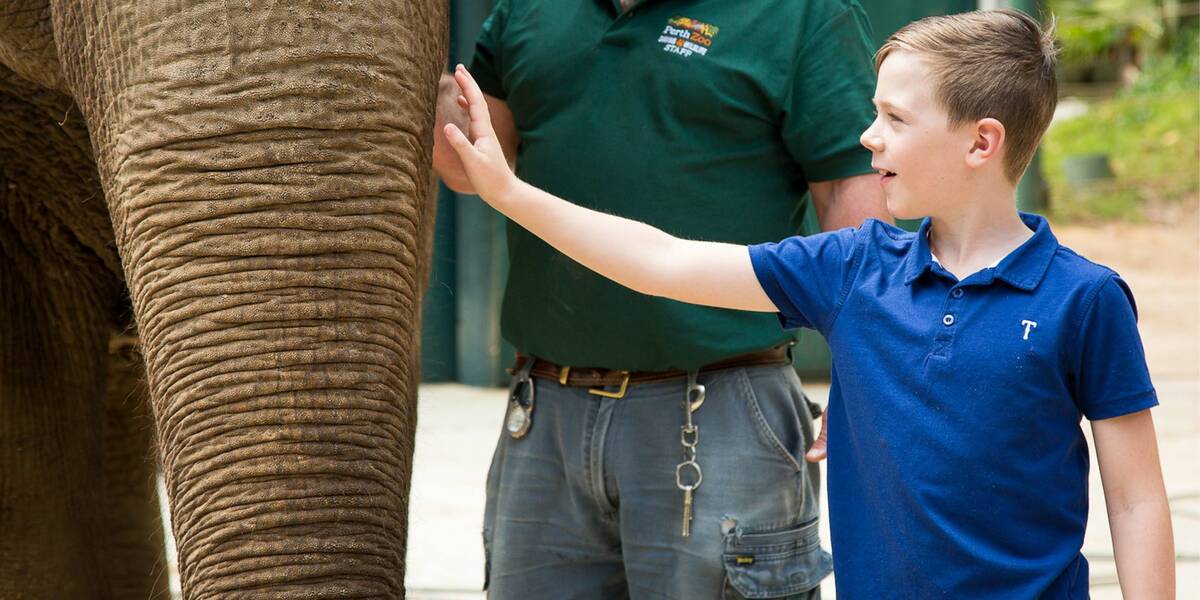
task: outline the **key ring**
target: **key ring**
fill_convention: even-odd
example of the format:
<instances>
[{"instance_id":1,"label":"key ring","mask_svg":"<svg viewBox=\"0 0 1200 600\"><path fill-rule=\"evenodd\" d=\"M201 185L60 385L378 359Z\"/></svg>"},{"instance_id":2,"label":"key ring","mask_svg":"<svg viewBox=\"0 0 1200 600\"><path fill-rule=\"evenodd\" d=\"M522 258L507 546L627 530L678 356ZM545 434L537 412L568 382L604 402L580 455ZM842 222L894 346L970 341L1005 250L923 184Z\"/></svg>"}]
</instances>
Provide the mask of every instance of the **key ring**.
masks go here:
<instances>
[{"instance_id":1,"label":"key ring","mask_svg":"<svg viewBox=\"0 0 1200 600\"><path fill-rule=\"evenodd\" d=\"M675 471L676 484L679 489L686 491L697 489L701 484L703 480L703 475L700 465L693 460L687 460L677 465ZM683 472L686 467L692 467L696 479L694 483L685 485L683 482Z\"/></svg>"}]
</instances>

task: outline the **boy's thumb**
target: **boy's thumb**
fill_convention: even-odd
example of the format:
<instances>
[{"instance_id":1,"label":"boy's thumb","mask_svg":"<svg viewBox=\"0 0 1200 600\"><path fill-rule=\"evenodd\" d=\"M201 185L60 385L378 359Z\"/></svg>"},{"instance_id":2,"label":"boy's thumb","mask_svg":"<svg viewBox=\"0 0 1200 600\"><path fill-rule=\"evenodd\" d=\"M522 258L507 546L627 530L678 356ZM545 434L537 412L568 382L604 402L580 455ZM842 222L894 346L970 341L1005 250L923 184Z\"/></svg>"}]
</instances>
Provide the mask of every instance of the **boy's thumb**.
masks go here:
<instances>
[{"instance_id":1,"label":"boy's thumb","mask_svg":"<svg viewBox=\"0 0 1200 600\"><path fill-rule=\"evenodd\" d=\"M465 154L471 147L471 143L457 126L453 124L446 124L443 129L445 135L452 148L460 155L460 158L466 158Z\"/></svg>"}]
</instances>

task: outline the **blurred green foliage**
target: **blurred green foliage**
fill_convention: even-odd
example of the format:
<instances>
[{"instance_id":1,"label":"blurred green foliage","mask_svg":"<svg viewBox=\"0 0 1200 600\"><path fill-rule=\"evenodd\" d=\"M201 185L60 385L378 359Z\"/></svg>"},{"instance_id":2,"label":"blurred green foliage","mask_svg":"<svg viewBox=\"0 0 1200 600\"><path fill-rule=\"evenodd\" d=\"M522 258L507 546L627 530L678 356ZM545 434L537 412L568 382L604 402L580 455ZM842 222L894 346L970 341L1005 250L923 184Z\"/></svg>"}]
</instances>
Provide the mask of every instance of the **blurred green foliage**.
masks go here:
<instances>
[{"instance_id":1,"label":"blurred green foliage","mask_svg":"<svg viewBox=\"0 0 1200 600\"><path fill-rule=\"evenodd\" d=\"M1050 0L1044 4L1058 19L1057 36L1063 49L1063 60L1068 63L1093 60L1110 56L1113 51L1125 47L1133 48L1152 45L1160 40L1165 32L1162 17L1162 0Z\"/></svg>"},{"instance_id":2,"label":"blurred green foliage","mask_svg":"<svg viewBox=\"0 0 1200 600\"><path fill-rule=\"evenodd\" d=\"M1200 35L1194 19L1184 20L1181 26L1162 22L1157 2L1142 0L1096 0L1085 7L1081 1L1067 2L1060 0L1050 6L1074 5L1073 10L1057 14L1064 63L1073 59L1093 60L1101 56L1115 59L1106 44L1127 42L1129 33L1103 36L1099 28L1140 27L1144 52L1140 60L1140 72L1134 81L1103 100L1092 102L1084 115L1054 123L1043 142L1042 151L1044 172L1051 191L1051 211L1061 219L1101 219L1142 220L1166 203L1200 202ZM1069 181L1070 162L1083 156L1107 154L1115 178L1089 181ZM1143 14L1152 14L1160 20L1157 26L1140 25ZM1116 7L1123 7L1126 13L1108 14Z\"/></svg>"}]
</instances>

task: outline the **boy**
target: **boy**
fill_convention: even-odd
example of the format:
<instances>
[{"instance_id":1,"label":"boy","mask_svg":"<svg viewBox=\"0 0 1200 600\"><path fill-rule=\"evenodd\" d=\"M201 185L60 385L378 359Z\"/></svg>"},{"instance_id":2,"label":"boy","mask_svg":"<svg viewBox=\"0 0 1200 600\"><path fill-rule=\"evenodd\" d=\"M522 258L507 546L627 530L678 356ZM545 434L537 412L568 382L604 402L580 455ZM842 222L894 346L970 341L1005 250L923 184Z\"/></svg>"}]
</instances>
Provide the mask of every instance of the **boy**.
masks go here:
<instances>
[{"instance_id":1,"label":"boy","mask_svg":"<svg viewBox=\"0 0 1200 600\"><path fill-rule=\"evenodd\" d=\"M784 326L816 328L829 341L834 357L828 431L830 517L838 593L849 598L1088 598L1088 564L1080 553L1087 517L1088 454L1079 418L1091 419L1121 585L1125 598L1168 598L1174 595L1173 540L1150 412L1157 400L1145 365L1131 293L1118 275L1059 246L1044 219L1015 211L1015 187L1049 122L1056 102L1053 40L1034 20L1017 11L989 11L923 19L895 33L877 55L876 119L860 139L873 155L890 211L899 218L927 217L915 235L873 220L861 227L748 247L677 239L653 227L577 207L523 183L510 172L492 130L481 94L463 67L456 71L474 142L452 125L445 131L483 199L575 260L633 290L697 304L778 313ZM768 561L766 555L730 559Z\"/></svg>"}]
</instances>

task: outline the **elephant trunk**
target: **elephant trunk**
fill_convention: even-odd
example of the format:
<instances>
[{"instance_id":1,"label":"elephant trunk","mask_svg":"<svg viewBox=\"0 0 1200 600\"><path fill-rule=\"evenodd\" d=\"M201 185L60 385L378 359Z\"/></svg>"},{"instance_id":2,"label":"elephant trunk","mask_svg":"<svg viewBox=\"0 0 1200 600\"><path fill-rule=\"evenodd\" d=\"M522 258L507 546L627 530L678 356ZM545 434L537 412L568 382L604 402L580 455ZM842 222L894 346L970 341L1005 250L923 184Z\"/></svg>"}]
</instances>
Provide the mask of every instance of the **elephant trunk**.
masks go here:
<instances>
[{"instance_id":1,"label":"elephant trunk","mask_svg":"<svg viewBox=\"0 0 1200 600\"><path fill-rule=\"evenodd\" d=\"M425 273L432 116L437 76L445 64L444 1L324 3L308 6L206 2L83 3L54 1L55 34L66 78L88 123L142 341L186 598L222 598L237 594L303 598L402 596L407 503L415 419L420 300Z\"/></svg>"}]
</instances>

